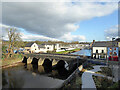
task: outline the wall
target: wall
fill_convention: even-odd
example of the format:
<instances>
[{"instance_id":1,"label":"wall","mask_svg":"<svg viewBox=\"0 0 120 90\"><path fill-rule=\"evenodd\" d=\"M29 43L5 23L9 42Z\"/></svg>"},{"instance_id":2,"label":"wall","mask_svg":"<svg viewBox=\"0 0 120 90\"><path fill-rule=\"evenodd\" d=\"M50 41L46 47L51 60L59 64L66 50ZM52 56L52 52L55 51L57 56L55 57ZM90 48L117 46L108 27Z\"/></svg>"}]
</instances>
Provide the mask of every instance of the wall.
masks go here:
<instances>
[{"instance_id":1,"label":"wall","mask_svg":"<svg viewBox=\"0 0 120 90\"><path fill-rule=\"evenodd\" d=\"M106 52L107 54L107 47L93 47L93 52L91 53L96 53L96 50L98 50L98 53L101 53L103 49L105 54Z\"/></svg>"},{"instance_id":2,"label":"wall","mask_svg":"<svg viewBox=\"0 0 120 90\"><path fill-rule=\"evenodd\" d=\"M30 52L26 50L29 49L30 51L31 47L25 47L24 53L28 53Z\"/></svg>"},{"instance_id":3,"label":"wall","mask_svg":"<svg viewBox=\"0 0 120 90\"><path fill-rule=\"evenodd\" d=\"M60 45L58 44L56 44L55 47L56 50L59 50L60 49Z\"/></svg>"},{"instance_id":4,"label":"wall","mask_svg":"<svg viewBox=\"0 0 120 90\"><path fill-rule=\"evenodd\" d=\"M45 45L45 49L48 51L53 51L54 49L54 45ZM49 49L48 50L48 48L49 48Z\"/></svg>"},{"instance_id":5,"label":"wall","mask_svg":"<svg viewBox=\"0 0 120 90\"><path fill-rule=\"evenodd\" d=\"M39 52L38 46L35 42L31 47L31 52Z\"/></svg>"},{"instance_id":6,"label":"wall","mask_svg":"<svg viewBox=\"0 0 120 90\"><path fill-rule=\"evenodd\" d=\"M107 58L106 55L100 55L102 53L102 50L104 50L104 53L103 54L107 54L107 47L93 47L92 52L94 54L92 56L94 58L95 57L95 54L96 54L96 58L99 58L99 59L106 59ZM96 50L98 50L98 54L96 53ZM98 54L99 54L99 55Z\"/></svg>"}]
</instances>

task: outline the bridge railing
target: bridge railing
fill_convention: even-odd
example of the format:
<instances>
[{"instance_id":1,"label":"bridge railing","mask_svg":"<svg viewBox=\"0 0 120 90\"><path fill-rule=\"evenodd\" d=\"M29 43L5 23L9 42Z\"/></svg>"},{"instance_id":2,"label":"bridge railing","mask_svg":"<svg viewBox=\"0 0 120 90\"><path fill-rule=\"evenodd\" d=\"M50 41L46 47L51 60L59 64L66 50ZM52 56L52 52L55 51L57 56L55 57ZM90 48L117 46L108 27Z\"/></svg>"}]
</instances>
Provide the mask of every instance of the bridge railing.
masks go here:
<instances>
[{"instance_id":1,"label":"bridge railing","mask_svg":"<svg viewBox=\"0 0 120 90\"><path fill-rule=\"evenodd\" d=\"M32 55L58 55L71 56L78 56L87 58L91 58L91 56L78 55L72 54L57 54L45 53L33 53ZM30 55L32 54L24 54L26 55Z\"/></svg>"}]
</instances>

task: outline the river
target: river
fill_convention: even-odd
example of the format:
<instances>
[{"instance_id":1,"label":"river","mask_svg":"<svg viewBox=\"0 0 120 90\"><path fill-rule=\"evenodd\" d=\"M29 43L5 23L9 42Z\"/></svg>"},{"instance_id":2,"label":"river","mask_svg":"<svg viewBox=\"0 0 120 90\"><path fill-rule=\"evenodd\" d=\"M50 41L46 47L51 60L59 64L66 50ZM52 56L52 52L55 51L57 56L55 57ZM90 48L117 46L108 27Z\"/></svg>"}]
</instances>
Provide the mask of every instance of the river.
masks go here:
<instances>
[{"instance_id":1,"label":"river","mask_svg":"<svg viewBox=\"0 0 120 90\"><path fill-rule=\"evenodd\" d=\"M91 56L91 50L87 49L83 49L77 52L71 53L72 54L78 55Z\"/></svg>"},{"instance_id":2,"label":"river","mask_svg":"<svg viewBox=\"0 0 120 90\"><path fill-rule=\"evenodd\" d=\"M40 65L38 66L31 64L26 65L22 63L21 62L18 66L7 68L2 70L2 84L3 88L59 88L61 87L63 83L67 78L77 67L72 70L68 70L64 68L57 69L53 69L53 67L45 67ZM72 53L70 54L75 54L82 55L91 56L91 50L80 50L80 51Z\"/></svg>"},{"instance_id":3,"label":"river","mask_svg":"<svg viewBox=\"0 0 120 90\"><path fill-rule=\"evenodd\" d=\"M2 70L2 83L3 88L60 88L63 83L67 77L63 75L65 75L64 72L66 71L59 71L63 73L61 73L60 74L58 70L53 70L49 68L46 68L42 66L35 66L31 64L27 65L19 64L21 65L15 66L17 67L13 67L7 68Z\"/></svg>"}]
</instances>

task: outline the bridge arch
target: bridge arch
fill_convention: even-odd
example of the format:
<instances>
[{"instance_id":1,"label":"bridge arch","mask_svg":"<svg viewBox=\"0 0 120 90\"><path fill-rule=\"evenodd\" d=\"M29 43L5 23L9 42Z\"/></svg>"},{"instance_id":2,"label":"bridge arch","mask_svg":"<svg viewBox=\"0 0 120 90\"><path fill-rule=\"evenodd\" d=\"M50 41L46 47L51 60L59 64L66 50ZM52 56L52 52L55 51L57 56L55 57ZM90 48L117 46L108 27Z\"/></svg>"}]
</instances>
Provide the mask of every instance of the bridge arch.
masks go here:
<instances>
[{"instance_id":1,"label":"bridge arch","mask_svg":"<svg viewBox=\"0 0 120 90\"><path fill-rule=\"evenodd\" d=\"M69 70L69 66L67 62L63 60L59 60L56 65L57 69L62 68L67 68L65 69Z\"/></svg>"},{"instance_id":2,"label":"bridge arch","mask_svg":"<svg viewBox=\"0 0 120 90\"><path fill-rule=\"evenodd\" d=\"M38 60L40 59L33 57L31 64L35 64L38 65Z\"/></svg>"},{"instance_id":3,"label":"bridge arch","mask_svg":"<svg viewBox=\"0 0 120 90\"><path fill-rule=\"evenodd\" d=\"M49 58L45 58L43 64L42 63L43 66L52 67L52 62Z\"/></svg>"}]
</instances>

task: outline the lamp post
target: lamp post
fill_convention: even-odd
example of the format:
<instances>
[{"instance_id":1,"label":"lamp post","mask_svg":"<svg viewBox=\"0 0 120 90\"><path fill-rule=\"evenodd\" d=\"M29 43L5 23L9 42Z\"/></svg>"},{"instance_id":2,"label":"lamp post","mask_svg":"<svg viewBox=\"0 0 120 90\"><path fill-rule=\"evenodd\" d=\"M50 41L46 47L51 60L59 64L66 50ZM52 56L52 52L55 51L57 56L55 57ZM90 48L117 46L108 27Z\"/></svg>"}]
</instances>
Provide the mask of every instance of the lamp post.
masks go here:
<instances>
[{"instance_id":1,"label":"lamp post","mask_svg":"<svg viewBox=\"0 0 120 90\"><path fill-rule=\"evenodd\" d=\"M115 38L112 38L112 62L113 60L113 46L114 48L113 44L114 46L113 41Z\"/></svg>"},{"instance_id":2,"label":"lamp post","mask_svg":"<svg viewBox=\"0 0 120 90\"><path fill-rule=\"evenodd\" d=\"M115 38L112 38L112 62L113 60L113 51L114 43L113 43ZM113 83L113 63L112 65L112 85Z\"/></svg>"}]
</instances>

